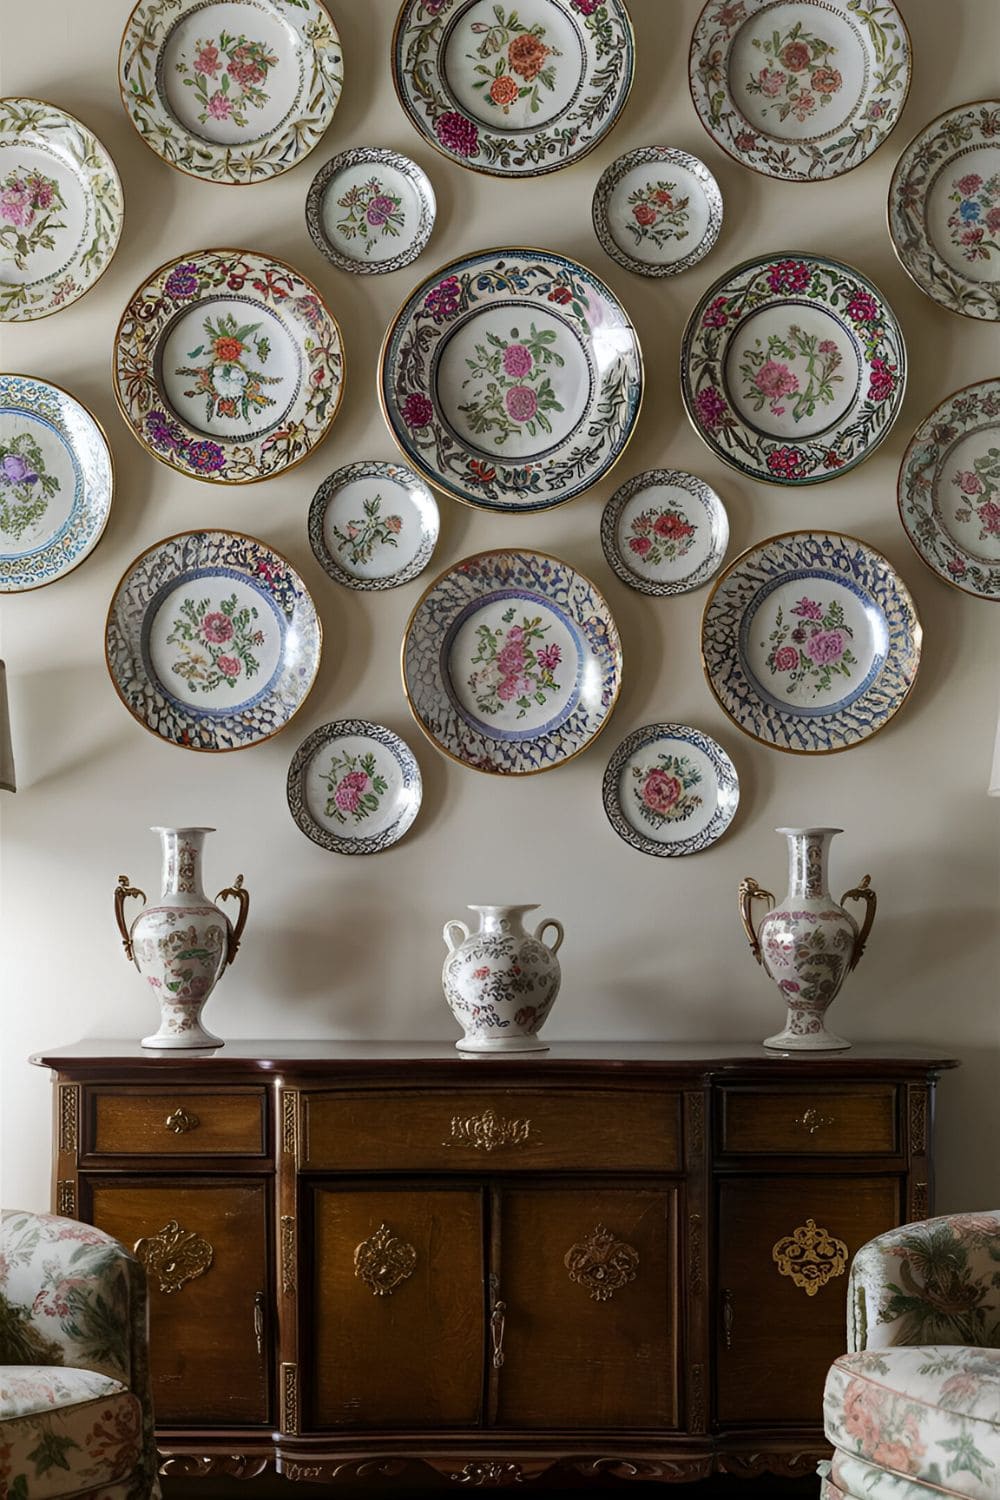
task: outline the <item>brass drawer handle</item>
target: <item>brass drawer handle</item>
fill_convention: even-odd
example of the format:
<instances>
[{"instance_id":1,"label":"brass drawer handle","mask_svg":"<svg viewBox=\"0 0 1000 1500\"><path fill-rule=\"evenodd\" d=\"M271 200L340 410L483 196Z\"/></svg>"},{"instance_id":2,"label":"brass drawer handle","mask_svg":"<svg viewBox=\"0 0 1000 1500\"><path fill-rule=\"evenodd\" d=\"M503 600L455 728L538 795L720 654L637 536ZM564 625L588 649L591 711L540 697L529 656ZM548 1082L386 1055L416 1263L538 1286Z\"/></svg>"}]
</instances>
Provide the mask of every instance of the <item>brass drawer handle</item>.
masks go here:
<instances>
[{"instance_id":1,"label":"brass drawer handle","mask_svg":"<svg viewBox=\"0 0 1000 1500\"><path fill-rule=\"evenodd\" d=\"M254 1332L258 1357L263 1357L264 1351L264 1292L258 1291L254 1297L253 1322Z\"/></svg>"},{"instance_id":2,"label":"brass drawer handle","mask_svg":"<svg viewBox=\"0 0 1000 1500\"><path fill-rule=\"evenodd\" d=\"M196 1129L200 1124L200 1118L196 1115L189 1113L179 1106L164 1120L165 1128L176 1134L187 1133Z\"/></svg>"},{"instance_id":3,"label":"brass drawer handle","mask_svg":"<svg viewBox=\"0 0 1000 1500\"><path fill-rule=\"evenodd\" d=\"M176 1220L170 1220L158 1233L136 1240L132 1253L142 1262L151 1281L155 1281L162 1293L171 1294L179 1291L188 1282L206 1273L213 1266L214 1250L210 1243L196 1232L182 1229Z\"/></svg>"},{"instance_id":4,"label":"brass drawer handle","mask_svg":"<svg viewBox=\"0 0 1000 1500\"><path fill-rule=\"evenodd\" d=\"M730 1288L723 1288L722 1293L722 1310L723 1340L726 1349L731 1349L733 1342L733 1328L735 1315L734 1294Z\"/></svg>"},{"instance_id":5,"label":"brass drawer handle","mask_svg":"<svg viewBox=\"0 0 1000 1500\"><path fill-rule=\"evenodd\" d=\"M506 1304L502 1299L495 1302L491 1315L490 1322L492 1345L492 1364L494 1369L500 1369L504 1364L505 1357L503 1347L505 1330Z\"/></svg>"},{"instance_id":6,"label":"brass drawer handle","mask_svg":"<svg viewBox=\"0 0 1000 1500\"><path fill-rule=\"evenodd\" d=\"M831 1126L836 1123L835 1117L826 1116L810 1106L800 1116L795 1118L793 1123L809 1133L810 1135L814 1135L824 1127Z\"/></svg>"},{"instance_id":7,"label":"brass drawer handle","mask_svg":"<svg viewBox=\"0 0 1000 1500\"><path fill-rule=\"evenodd\" d=\"M417 1257L415 1247L396 1236L384 1222L369 1238L359 1243L354 1252L355 1275L363 1281L377 1297L388 1296L413 1273Z\"/></svg>"}]
</instances>

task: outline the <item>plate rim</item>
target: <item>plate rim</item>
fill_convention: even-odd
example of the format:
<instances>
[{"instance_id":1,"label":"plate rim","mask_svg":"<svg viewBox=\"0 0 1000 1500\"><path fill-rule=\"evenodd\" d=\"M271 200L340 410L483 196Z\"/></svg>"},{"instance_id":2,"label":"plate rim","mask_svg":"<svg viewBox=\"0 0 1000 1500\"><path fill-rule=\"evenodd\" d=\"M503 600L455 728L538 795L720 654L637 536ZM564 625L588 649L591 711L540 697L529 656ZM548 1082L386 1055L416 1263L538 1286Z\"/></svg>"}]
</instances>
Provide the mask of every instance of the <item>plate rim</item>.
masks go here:
<instances>
[{"instance_id":1,"label":"plate rim","mask_svg":"<svg viewBox=\"0 0 1000 1500\"><path fill-rule=\"evenodd\" d=\"M636 274L658 279L680 274L701 261L716 247L724 222L724 199L716 177L706 163L692 153L678 147L649 145L636 147L622 153L603 170L594 187L591 202L591 218L596 237L609 258L619 266ZM705 235L698 245L679 261L660 265L638 260L619 247L611 234L607 218L607 202L619 181L631 167L655 161L673 162L689 171L702 185L709 208L709 220Z\"/></svg>"},{"instance_id":2,"label":"plate rim","mask_svg":"<svg viewBox=\"0 0 1000 1500\"><path fill-rule=\"evenodd\" d=\"M607 819L615 833L627 844L638 851L655 857L683 857L702 852L712 847L723 838L731 826L739 809L741 790L739 776L732 758L722 744L712 736L694 726L672 722L656 722L639 726L624 737L607 762L602 781L602 802ZM677 845L694 844L691 848L671 847L644 836L629 823L622 810L618 789L618 782L623 764L635 750L656 740L672 740L684 743L684 734L711 745L719 754L731 773L735 784L735 802L717 834L705 843L704 837L718 813L717 809L702 835L676 841ZM703 744L698 744L698 748L711 759Z\"/></svg>"},{"instance_id":3,"label":"plate rim","mask_svg":"<svg viewBox=\"0 0 1000 1500\"><path fill-rule=\"evenodd\" d=\"M306 226L313 244L332 265L348 273L365 275L388 274L404 268L421 256L432 236L436 221L437 207L436 195L429 175L413 158L390 147L353 146L345 148L322 165L313 178L307 191L305 210ZM375 263L353 260L336 250L323 232L321 216L322 203L329 185L338 172L364 160L377 161L394 167L414 185L421 202L421 214L417 233L408 250L385 261Z\"/></svg>"},{"instance_id":4,"label":"plate rim","mask_svg":"<svg viewBox=\"0 0 1000 1500\"><path fill-rule=\"evenodd\" d=\"M683 470L653 468L637 474L616 489L603 508L600 525L600 537L606 561L620 580L637 592L654 597L668 597L693 592L711 582L723 565L730 540L729 514L721 497L711 484L689 471ZM615 543L615 532L620 514L629 500L646 488L684 478L692 480L712 497L706 510L714 507L721 516L726 533L716 567L698 582L672 584L644 578L630 570Z\"/></svg>"},{"instance_id":5,"label":"plate rim","mask_svg":"<svg viewBox=\"0 0 1000 1500\"><path fill-rule=\"evenodd\" d=\"M361 459L341 466L322 481L311 500L307 521L309 539L313 554L328 576L343 586L366 592L385 591L402 585L416 577L429 565L440 536L440 508L430 487L409 465L390 461ZM398 572L370 579L358 577L341 568L326 546L323 534L323 522L335 490L354 479L374 476L392 470L401 471L423 493L422 497L432 508L434 526L429 545L422 544L415 557Z\"/></svg>"},{"instance_id":6,"label":"plate rim","mask_svg":"<svg viewBox=\"0 0 1000 1500\"><path fill-rule=\"evenodd\" d=\"M412 748L404 738L387 726L375 721L351 718L333 720L312 730L294 751L286 777L286 799L289 811L297 827L315 844L326 851L348 855L367 855L383 852L403 839L418 816L423 800L423 779L419 763ZM398 763L411 774L416 794L414 805L381 833L367 838L340 836L324 828L309 815L301 789L304 771L323 745L352 736L358 738L367 738L392 750ZM409 766L394 750L400 746L409 760Z\"/></svg>"}]
</instances>

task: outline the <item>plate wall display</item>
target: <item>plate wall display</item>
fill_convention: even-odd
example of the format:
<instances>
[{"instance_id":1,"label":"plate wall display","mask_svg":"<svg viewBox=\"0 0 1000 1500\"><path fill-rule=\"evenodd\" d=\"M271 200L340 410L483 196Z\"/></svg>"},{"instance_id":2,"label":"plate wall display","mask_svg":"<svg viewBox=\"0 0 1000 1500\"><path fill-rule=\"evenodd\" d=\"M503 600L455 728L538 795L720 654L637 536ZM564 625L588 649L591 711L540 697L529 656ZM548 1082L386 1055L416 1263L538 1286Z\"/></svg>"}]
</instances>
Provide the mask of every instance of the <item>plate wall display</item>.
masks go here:
<instances>
[{"instance_id":1,"label":"plate wall display","mask_svg":"<svg viewBox=\"0 0 1000 1500\"><path fill-rule=\"evenodd\" d=\"M637 334L627 313L610 289L581 264L549 251L515 248L484 251L452 261L415 289L386 333L379 361L379 396L393 438L410 461L434 485L462 501L491 511L539 511L568 501L598 481L619 459L633 432L643 396L643 367Z\"/></svg>"},{"instance_id":2,"label":"plate wall display","mask_svg":"<svg viewBox=\"0 0 1000 1500\"><path fill-rule=\"evenodd\" d=\"M914 602L905 584L885 557L861 540L831 531L795 531L768 538L731 562L714 586L702 618L702 660L709 685L725 712L749 736L775 748L798 753L825 753L849 749L884 728L909 695L919 666L922 632Z\"/></svg>"},{"instance_id":3,"label":"plate wall display","mask_svg":"<svg viewBox=\"0 0 1000 1500\"><path fill-rule=\"evenodd\" d=\"M921 131L906 147L895 166L889 189L888 210L889 231L897 257L908 274L925 293L950 311L985 320L1000 320L1000 99L970 103L945 111Z\"/></svg>"},{"instance_id":4,"label":"plate wall display","mask_svg":"<svg viewBox=\"0 0 1000 1500\"><path fill-rule=\"evenodd\" d=\"M27 376L0 373L0 592L19 592L54 582L77 567L91 553L103 534L113 498L114 477L112 453L102 426L82 403L56 385Z\"/></svg>"},{"instance_id":5,"label":"plate wall display","mask_svg":"<svg viewBox=\"0 0 1000 1500\"><path fill-rule=\"evenodd\" d=\"M946 398L919 426L902 459L898 483L898 504L902 523L917 553L938 576L975 597L1000 601L1000 378L972 384Z\"/></svg>"},{"instance_id":6,"label":"plate wall display","mask_svg":"<svg viewBox=\"0 0 1000 1500\"><path fill-rule=\"evenodd\" d=\"M439 535L439 514L436 500L422 480L405 465L361 460L336 471L321 484L311 504L308 522L310 543L317 560L332 578L349 587L366 590L383 590L403 584L423 572L433 553Z\"/></svg>"},{"instance_id":7,"label":"plate wall display","mask_svg":"<svg viewBox=\"0 0 1000 1500\"><path fill-rule=\"evenodd\" d=\"M407 157L389 149L360 147L347 150L325 163L312 182L307 198L306 216L309 233L319 252L340 269L359 274L379 274L401 269L415 260L426 246L435 224L436 198L427 174Z\"/></svg>"},{"instance_id":8,"label":"plate wall display","mask_svg":"<svg viewBox=\"0 0 1000 1500\"><path fill-rule=\"evenodd\" d=\"M0 98L0 323L40 319L73 303L97 282L113 257L122 232L124 209L122 186L113 161L103 145L79 120L44 101L20 97Z\"/></svg>"},{"instance_id":9,"label":"plate wall display","mask_svg":"<svg viewBox=\"0 0 1000 1500\"><path fill-rule=\"evenodd\" d=\"M720 458L749 477L771 483L798 486L823 482L863 462L886 437L901 407L906 380L906 352L899 321L879 289L858 270L829 258L792 251L750 259L718 279L701 298L688 321L681 348L681 389L686 410L699 435Z\"/></svg>"},{"instance_id":10,"label":"plate wall display","mask_svg":"<svg viewBox=\"0 0 1000 1500\"><path fill-rule=\"evenodd\" d=\"M170 536L145 550L129 567L113 595L106 622L106 655L111 679L123 703L140 723L169 742L191 750L222 751L242 749L271 737L285 726L301 706L316 679L321 651L321 622L302 579L284 557L252 536L220 530L206 530Z\"/></svg>"},{"instance_id":11,"label":"plate wall display","mask_svg":"<svg viewBox=\"0 0 1000 1500\"><path fill-rule=\"evenodd\" d=\"M594 229L605 252L619 265L638 274L655 277L678 274L701 260L714 247L723 222L723 198L713 174L697 157L676 148L649 146L629 151L610 164L599 178L591 205Z\"/></svg>"},{"instance_id":12,"label":"plate wall display","mask_svg":"<svg viewBox=\"0 0 1000 1500\"><path fill-rule=\"evenodd\" d=\"M650 470L633 477L613 494L602 513L601 539L606 559L617 576L629 586L645 594L662 596L687 592L707 582L720 568L730 539L728 517L721 499L705 482L683 471Z\"/></svg>"},{"instance_id":13,"label":"plate wall display","mask_svg":"<svg viewBox=\"0 0 1000 1500\"><path fill-rule=\"evenodd\" d=\"M145 143L171 167L205 180L236 185L272 178L295 166L316 146L332 120L343 84L343 59L338 33L331 17L320 0L139 0L126 24L119 55L119 86L126 113Z\"/></svg>"},{"instance_id":14,"label":"plate wall display","mask_svg":"<svg viewBox=\"0 0 1000 1500\"><path fill-rule=\"evenodd\" d=\"M488 0L404 0L397 20L392 47L393 78L398 98L414 126L435 148L465 167L503 177L532 177L560 169L586 155L614 127L629 96L635 68L635 40L624 0L518 0L517 5Z\"/></svg>"},{"instance_id":15,"label":"plate wall display","mask_svg":"<svg viewBox=\"0 0 1000 1500\"><path fill-rule=\"evenodd\" d=\"M691 727L668 723L646 725L626 737L612 754L603 779L604 809L615 832L633 848L658 857L694 854L714 844L729 827L739 803L739 781L731 758L715 740Z\"/></svg>"},{"instance_id":16,"label":"plate wall display","mask_svg":"<svg viewBox=\"0 0 1000 1500\"><path fill-rule=\"evenodd\" d=\"M912 68L912 47L902 14L892 0L863 5L857 0L708 0L694 28L689 59L689 79L693 101L701 122L720 147L739 162L765 175L789 181L812 181L836 177L865 161L886 139L898 121L908 95Z\"/></svg>"},{"instance_id":17,"label":"plate wall display","mask_svg":"<svg viewBox=\"0 0 1000 1500\"><path fill-rule=\"evenodd\" d=\"M603 728L616 703L621 684L622 656L619 634L605 599L588 579L557 558L532 550L495 550L468 557L437 577L419 600L406 627L402 657L404 691L417 722L439 750L469 767L497 774L530 774L554 768L581 752Z\"/></svg>"},{"instance_id":18,"label":"plate wall display","mask_svg":"<svg viewBox=\"0 0 1000 1500\"><path fill-rule=\"evenodd\" d=\"M364 720L341 720L321 726L306 738L295 753L288 772L287 793L291 815L302 832L324 849L345 854L367 854L382 851L399 841L413 823L422 801L422 783L419 767L409 746L388 728Z\"/></svg>"},{"instance_id":19,"label":"plate wall display","mask_svg":"<svg viewBox=\"0 0 1000 1500\"><path fill-rule=\"evenodd\" d=\"M187 475L210 482L240 484L269 478L302 461L324 439L337 413L343 395L344 357L340 329L314 285L282 261L245 249L215 249L192 252L162 265L135 292L119 322L114 349L114 381L119 408L137 440L158 460Z\"/></svg>"}]
</instances>

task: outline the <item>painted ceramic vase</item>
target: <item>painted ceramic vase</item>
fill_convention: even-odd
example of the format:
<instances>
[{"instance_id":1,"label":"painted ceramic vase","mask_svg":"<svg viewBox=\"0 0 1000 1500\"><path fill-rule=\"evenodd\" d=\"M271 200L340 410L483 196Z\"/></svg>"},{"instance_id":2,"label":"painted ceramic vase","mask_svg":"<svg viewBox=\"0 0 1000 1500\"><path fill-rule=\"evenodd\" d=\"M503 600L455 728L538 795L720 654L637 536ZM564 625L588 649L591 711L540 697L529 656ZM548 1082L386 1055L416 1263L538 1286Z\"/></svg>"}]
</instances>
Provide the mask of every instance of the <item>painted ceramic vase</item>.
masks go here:
<instances>
[{"instance_id":1,"label":"painted ceramic vase","mask_svg":"<svg viewBox=\"0 0 1000 1500\"><path fill-rule=\"evenodd\" d=\"M867 874L859 886L845 893L841 900L859 899L867 906L860 930L851 915L833 900L829 890L827 869L829 845L838 828L777 828L788 840L789 890L781 906L775 907L773 895L748 876L741 882L739 896L741 917L753 955L778 987L788 1006L785 1030L765 1040L763 1046L778 1050L843 1050L852 1044L827 1030L824 1016L846 977L859 963L876 914L876 896ZM754 930L752 904L758 899L767 901L769 910Z\"/></svg>"},{"instance_id":2,"label":"painted ceramic vase","mask_svg":"<svg viewBox=\"0 0 1000 1500\"><path fill-rule=\"evenodd\" d=\"M555 1002L562 977L556 955L564 936L562 924L554 918L542 921L531 936L523 926L524 913L537 910L537 905L472 905L468 909L479 914L479 929L474 933L461 921L446 922L443 935L449 950L442 976L445 998L465 1034L455 1047L467 1052L507 1052L548 1050L537 1034ZM555 930L555 940L547 945L541 938L547 927Z\"/></svg>"},{"instance_id":3,"label":"painted ceramic vase","mask_svg":"<svg viewBox=\"0 0 1000 1500\"><path fill-rule=\"evenodd\" d=\"M162 893L156 903L147 905L128 927L123 906L130 896L146 901L145 893L131 886L128 876L120 875L115 894L115 913L126 956L137 968L159 1000L161 1015L159 1031L141 1041L144 1047L173 1049L215 1047L224 1043L201 1025L201 1012L224 969L235 958L248 913L249 895L239 874L233 885L217 894L216 901L234 897L240 906L235 924L206 895L201 884L201 859L205 835L216 830L209 828L152 828L162 838Z\"/></svg>"}]
</instances>

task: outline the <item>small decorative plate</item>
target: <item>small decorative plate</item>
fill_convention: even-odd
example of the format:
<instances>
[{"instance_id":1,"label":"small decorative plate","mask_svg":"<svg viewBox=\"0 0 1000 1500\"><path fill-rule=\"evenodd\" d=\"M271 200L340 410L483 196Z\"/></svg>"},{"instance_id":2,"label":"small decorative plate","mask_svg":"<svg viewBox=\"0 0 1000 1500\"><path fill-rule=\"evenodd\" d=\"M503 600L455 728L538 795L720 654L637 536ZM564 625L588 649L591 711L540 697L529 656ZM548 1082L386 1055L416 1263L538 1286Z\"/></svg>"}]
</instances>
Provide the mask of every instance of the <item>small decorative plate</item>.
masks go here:
<instances>
[{"instance_id":1,"label":"small decorative plate","mask_svg":"<svg viewBox=\"0 0 1000 1500\"><path fill-rule=\"evenodd\" d=\"M439 530L439 514L436 501L427 486L405 465L363 460L337 470L321 484L310 506L308 529L311 546L318 561L332 578L349 587L365 590L383 590L404 584L424 571L436 546Z\"/></svg>"},{"instance_id":2,"label":"small decorative plate","mask_svg":"<svg viewBox=\"0 0 1000 1500\"><path fill-rule=\"evenodd\" d=\"M695 26L689 58L689 80L695 108L703 125L720 147L739 162L764 175L790 181L811 181L836 177L865 161L886 139L899 119L909 90L913 51L903 17L892 0L865 6L851 0L708 0Z\"/></svg>"},{"instance_id":3,"label":"small decorative plate","mask_svg":"<svg viewBox=\"0 0 1000 1500\"><path fill-rule=\"evenodd\" d=\"M642 593L659 596L683 593L702 586L720 569L729 540L729 521L721 499L704 481L682 471L650 470L634 477L616 491L605 507L601 523L601 541L608 564L622 581Z\"/></svg>"},{"instance_id":4,"label":"small decorative plate","mask_svg":"<svg viewBox=\"0 0 1000 1500\"><path fill-rule=\"evenodd\" d=\"M848 749L881 730L901 706L913 685L920 659L922 631L910 593L887 559L861 540L826 530L783 533L757 544L731 563L716 583L706 605L702 622L702 659L708 682L723 709L747 735L776 748L797 753L824 753Z\"/></svg>"},{"instance_id":5,"label":"small decorative plate","mask_svg":"<svg viewBox=\"0 0 1000 1500\"><path fill-rule=\"evenodd\" d=\"M433 146L464 167L502 177L534 177L560 169L585 156L614 127L629 96L635 67L635 41L624 0L520 0L515 4L484 0L404 0L396 24L392 50L393 79L399 100L415 127Z\"/></svg>"},{"instance_id":6,"label":"small decorative plate","mask_svg":"<svg viewBox=\"0 0 1000 1500\"><path fill-rule=\"evenodd\" d=\"M644 726L623 739L608 762L603 781L604 809L616 833L634 848L656 857L695 854L715 843L724 834L735 814L739 800L739 782L732 760L715 740L691 727L666 723Z\"/></svg>"},{"instance_id":7,"label":"small decorative plate","mask_svg":"<svg viewBox=\"0 0 1000 1500\"><path fill-rule=\"evenodd\" d=\"M431 182L424 171L409 158L389 149L361 147L344 151L324 165L313 180L307 197L306 216L308 230L317 249L339 269L360 274L379 274L401 269L417 258L429 240L435 222L436 200Z\"/></svg>"},{"instance_id":8,"label":"small decorative plate","mask_svg":"<svg viewBox=\"0 0 1000 1500\"><path fill-rule=\"evenodd\" d=\"M902 403L906 372L905 346L898 320L878 288L857 270L825 257L789 252L748 260L723 276L702 296L687 324L681 348L681 391L688 414L698 433L720 458L753 479L795 486L819 483L856 466L872 453L887 435Z\"/></svg>"},{"instance_id":9,"label":"small decorative plate","mask_svg":"<svg viewBox=\"0 0 1000 1500\"><path fill-rule=\"evenodd\" d=\"M496 550L468 557L439 576L419 599L406 628L402 661L404 692L417 722L440 751L466 765L495 774L530 774L552 769L580 753L604 727L621 690L622 654L617 628L604 598L589 580L555 557L532 551Z\"/></svg>"},{"instance_id":10,"label":"small decorative plate","mask_svg":"<svg viewBox=\"0 0 1000 1500\"><path fill-rule=\"evenodd\" d=\"M938 576L975 597L1000 601L1000 378L972 384L946 398L919 426L903 458L898 479L898 504L903 525L917 553Z\"/></svg>"},{"instance_id":11,"label":"small decorative plate","mask_svg":"<svg viewBox=\"0 0 1000 1500\"><path fill-rule=\"evenodd\" d=\"M316 0L139 0L126 25L119 54L119 87L127 114L146 144L173 168L205 180L240 185L274 177L297 165L316 146L332 120L343 84L343 61L338 33L326 8Z\"/></svg>"},{"instance_id":12,"label":"small decorative plate","mask_svg":"<svg viewBox=\"0 0 1000 1500\"><path fill-rule=\"evenodd\" d=\"M307 697L319 668L322 626L305 584L284 557L253 537L217 529L170 536L147 549L129 566L112 599L106 625L106 655L112 681L125 706L147 729L186 749L209 751L238 750L270 738L287 724Z\"/></svg>"},{"instance_id":13,"label":"small decorative plate","mask_svg":"<svg viewBox=\"0 0 1000 1500\"><path fill-rule=\"evenodd\" d=\"M904 269L925 293L950 311L986 320L1000 321L1000 99L966 104L944 112L923 129L906 147L895 166L889 189L888 224L894 249Z\"/></svg>"},{"instance_id":14,"label":"small decorative plate","mask_svg":"<svg viewBox=\"0 0 1000 1500\"><path fill-rule=\"evenodd\" d=\"M101 539L110 511L114 485L112 452L102 427L84 405L57 385L22 375L0 374L0 593L25 591L56 581L82 563Z\"/></svg>"},{"instance_id":15,"label":"small decorative plate","mask_svg":"<svg viewBox=\"0 0 1000 1500\"><path fill-rule=\"evenodd\" d=\"M418 763L408 745L388 728L364 720L343 720L323 725L308 736L295 753L288 772L287 797L293 819L304 834L326 850L346 854L378 853L399 841L411 826L421 805L422 785Z\"/></svg>"},{"instance_id":16,"label":"small decorative plate","mask_svg":"<svg viewBox=\"0 0 1000 1500\"><path fill-rule=\"evenodd\" d=\"M642 275L657 277L678 274L698 262L715 246L723 220L722 196L714 176L699 159L680 149L652 146L626 152L607 167L598 181L592 204L593 223L598 239L610 258L626 269Z\"/></svg>"},{"instance_id":17,"label":"small decorative plate","mask_svg":"<svg viewBox=\"0 0 1000 1500\"><path fill-rule=\"evenodd\" d=\"M117 328L114 356L115 391L122 414L139 442L156 458L187 475L211 482L240 484L269 478L302 461L325 437L337 413L343 392L344 366L341 332L314 285L285 263L249 250L218 249L193 252L163 265L134 293Z\"/></svg>"},{"instance_id":18,"label":"small decorative plate","mask_svg":"<svg viewBox=\"0 0 1000 1500\"><path fill-rule=\"evenodd\" d=\"M101 143L79 120L41 100L17 97L0 98L0 323L40 319L76 301L98 281L115 253L122 231L124 207L121 183L113 161Z\"/></svg>"},{"instance_id":19,"label":"small decorative plate","mask_svg":"<svg viewBox=\"0 0 1000 1500\"><path fill-rule=\"evenodd\" d=\"M564 503L596 483L617 461L632 435L642 398L643 366L637 335L625 310L608 287L582 265L549 251L499 248L454 260L416 288L387 332L380 355L379 394L386 421L401 450L429 481L461 501L493 511L539 511Z\"/></svg>"}]
</instances>

